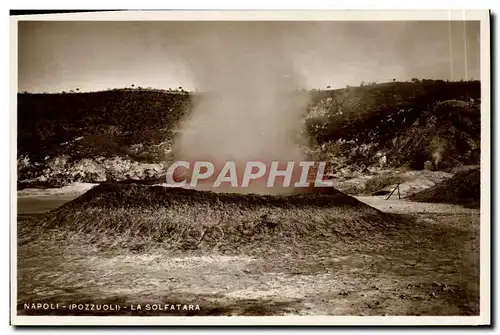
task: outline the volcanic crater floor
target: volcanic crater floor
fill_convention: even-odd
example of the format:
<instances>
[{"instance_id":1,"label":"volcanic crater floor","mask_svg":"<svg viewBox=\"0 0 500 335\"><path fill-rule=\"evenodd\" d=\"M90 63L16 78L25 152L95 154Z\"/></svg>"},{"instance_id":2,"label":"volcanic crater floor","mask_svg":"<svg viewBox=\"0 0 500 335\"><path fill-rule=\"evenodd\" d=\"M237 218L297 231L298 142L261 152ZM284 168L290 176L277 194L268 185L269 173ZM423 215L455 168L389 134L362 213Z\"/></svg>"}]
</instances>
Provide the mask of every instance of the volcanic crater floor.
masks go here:
<instances>
[{"instance_id":1,"label":"volcanic crater floor","mask_svg":"<svg viewBox=\"0 0 500 335\"><path fill-rule=\"evenodd\" d=\"M18 314L25 315L279 315L479 315L479 211L455 212L408 212L386 213L333 189L328 193L276 196L220 194L190 190L168 189L159 186L103 184L48 212L34 216L24 215L18 217L17 281ZM121 309L104 311L69 309L70 304L111 304ZM31 309L24 306L39 302L59 304L57 309ZM199 306L196 310L182 306Z\"/></svg>"}]
</instances>

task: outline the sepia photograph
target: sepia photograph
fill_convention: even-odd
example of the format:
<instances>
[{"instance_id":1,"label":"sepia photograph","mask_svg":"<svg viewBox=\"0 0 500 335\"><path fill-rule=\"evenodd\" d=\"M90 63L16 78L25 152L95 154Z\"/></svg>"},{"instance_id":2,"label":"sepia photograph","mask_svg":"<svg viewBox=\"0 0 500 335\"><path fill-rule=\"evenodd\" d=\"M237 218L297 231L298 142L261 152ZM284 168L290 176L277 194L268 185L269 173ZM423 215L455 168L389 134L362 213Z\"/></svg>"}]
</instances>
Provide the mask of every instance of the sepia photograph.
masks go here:
<instances>
[{"instance_id":1,"label":"sepia photograph","mask_svg":"<svg viewBox=\"0 0 500 335\"><path fill-rule=\"evenodd\" d=\"M338 11L124 11L11 15L11 260L11 325L490 325L490 13L486 10Z\"/></svg>"}]
</instances>

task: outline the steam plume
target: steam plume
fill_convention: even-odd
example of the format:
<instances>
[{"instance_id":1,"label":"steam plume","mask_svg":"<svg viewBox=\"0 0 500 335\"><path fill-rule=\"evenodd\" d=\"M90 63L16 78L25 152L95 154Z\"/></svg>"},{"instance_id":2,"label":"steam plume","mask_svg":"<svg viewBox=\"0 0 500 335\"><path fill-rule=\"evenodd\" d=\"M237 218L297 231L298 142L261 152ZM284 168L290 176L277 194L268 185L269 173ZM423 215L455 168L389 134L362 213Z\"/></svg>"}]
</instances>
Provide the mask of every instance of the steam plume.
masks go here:
<instances>
[{"instance_id":1,"label":"steam plume","mask_svg":"<svg viewBox=\"0 0 500 335\"><path fill-rule=\"evenodd\" d=\"M303 140L300 135L302 125L301 120L307 104L307 95L299 91L302 81L298 73L294 68L292 60L288 58L287 45L280 37L280 31L271 33L258 27L251 27L251 23L228 25L226 30L217 30L217 34L209 29L189 42L184 48L184 57L191 72L200 95L195 97L193 110L181 124L181 131L175 139L174 154L177 160L206 160L218 165L231 160L243 165L248 161L298 161L304 159L303 153L299 150L298 144ZM255 187L243 190L230 190L235 191L258 193L270 193L270 190L259 189Z\"/></svg>"}]
</instances>

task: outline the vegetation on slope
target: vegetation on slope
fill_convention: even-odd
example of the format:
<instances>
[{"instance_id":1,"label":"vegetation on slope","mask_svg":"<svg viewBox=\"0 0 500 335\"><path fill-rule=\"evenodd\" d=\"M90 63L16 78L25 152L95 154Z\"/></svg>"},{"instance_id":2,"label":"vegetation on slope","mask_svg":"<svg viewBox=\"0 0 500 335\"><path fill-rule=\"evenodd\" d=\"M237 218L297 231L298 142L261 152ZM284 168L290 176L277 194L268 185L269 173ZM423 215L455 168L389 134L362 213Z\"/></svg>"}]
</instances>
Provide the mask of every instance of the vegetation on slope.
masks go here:
<instances>
[{"instance_id":1,"label":"vegetation on slope","mask_svg":"<svg viewBox=\"0 0 500 335\"><path fill-rule=\"evenodd\" d=\"M311 114L306 124L308 132L315 141L317 155L324 157L343 157L347 158L346 164L355 164L368 166L379 163L385 155L386 165L397 167L408 165L415 169L423 169L425 161L431 161L436 169L447 168L462 164L466 165L479 163L480 123L480 83L476 81L472 82L450 82L425 80L408 83L391 83L350 88L329 92L319 92L313 101Z\"/></svg>"},{"instance_id":2,"label":"vegetation on slope","mask_svg":"<svg viewBox=\"0 0 500 335\"><path fill-rule=\"evenodd\" d=\"M130 155L135 159L154 160L158 157L143 157L129 148L133 145L155 146L172 137L172 133L181 117L190 108L191 100L189 94L177 94L148 90L114 90L102 92L59 94L18 94L18 155L25 154L36 161L55 154L67 153L74 158L87 158L99 155L106 157Z\"/></svg>"}]
</instances>

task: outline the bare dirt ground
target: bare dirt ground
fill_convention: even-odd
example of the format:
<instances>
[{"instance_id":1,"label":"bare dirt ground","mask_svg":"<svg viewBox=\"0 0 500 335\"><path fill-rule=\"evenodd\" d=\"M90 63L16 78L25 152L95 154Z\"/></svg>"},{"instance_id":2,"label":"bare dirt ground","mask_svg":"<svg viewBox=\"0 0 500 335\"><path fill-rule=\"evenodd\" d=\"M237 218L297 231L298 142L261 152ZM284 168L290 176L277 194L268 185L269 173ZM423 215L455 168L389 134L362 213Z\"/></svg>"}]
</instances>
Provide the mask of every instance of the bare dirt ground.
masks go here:
<instances>
[{"instance_id":1,"label":"bare dirt ground","mask_svg":"<svg viewBox=\"0 0 500 335\"><path fill-rule=\"evenodd\" d=\"M368 173L357 172L359 174L354 174L335 175L333 180L335 188L345 193L350 194L369 196L376 192L384 192L388 195L398 184L401 197L405 197L411 194L416 193L433 186L447 179L451 178L454 174L441 171L417 170L377 169L373 169Z\"/></svg>"},{"instance_id":2,"label":"bare dirt ground","mask_svg":"<svg viewBox=\"0 0 500 335\"><path fill-rule=\"evenodd\" d=\"M339 241L328 248L306 249L288 253L255 250L251 253L236 252L232 254L202 253L196 251L174 252L159 249L136 252L111 251L103 252L63 239L55 246L53 241L18 247L18 314L99 315L375 315L479 315L479 211L451 205L413 203L403 200L384 201L382 197L358 197L363 201L383 211L395 213L402 223L401 229L391 237L390 243L374 238L371 244ZM33 303L60 303L57 309L33 309L24 307ZM120 310L103 312L94 310L100 304L111 304ZM68 310L72 304L90 304L82 310Z\"/></svg>"},{"instance_id":3,"label":"bare dirt ground","mask_svg":"<svg viewBox=\"0 0 500 335\"><path fill-rule=\"evenodd\" d=\"M393 195L387 201L387 194L382 196L355 196L355 198L386 213L398 213L402 214L407 213L442 213L465 214L474 214L479 215L479 210L464 207L459 205L439 203L428 203L409 201L405 199L398 199L397 195Z\"/></svg>"}]
</instances>

